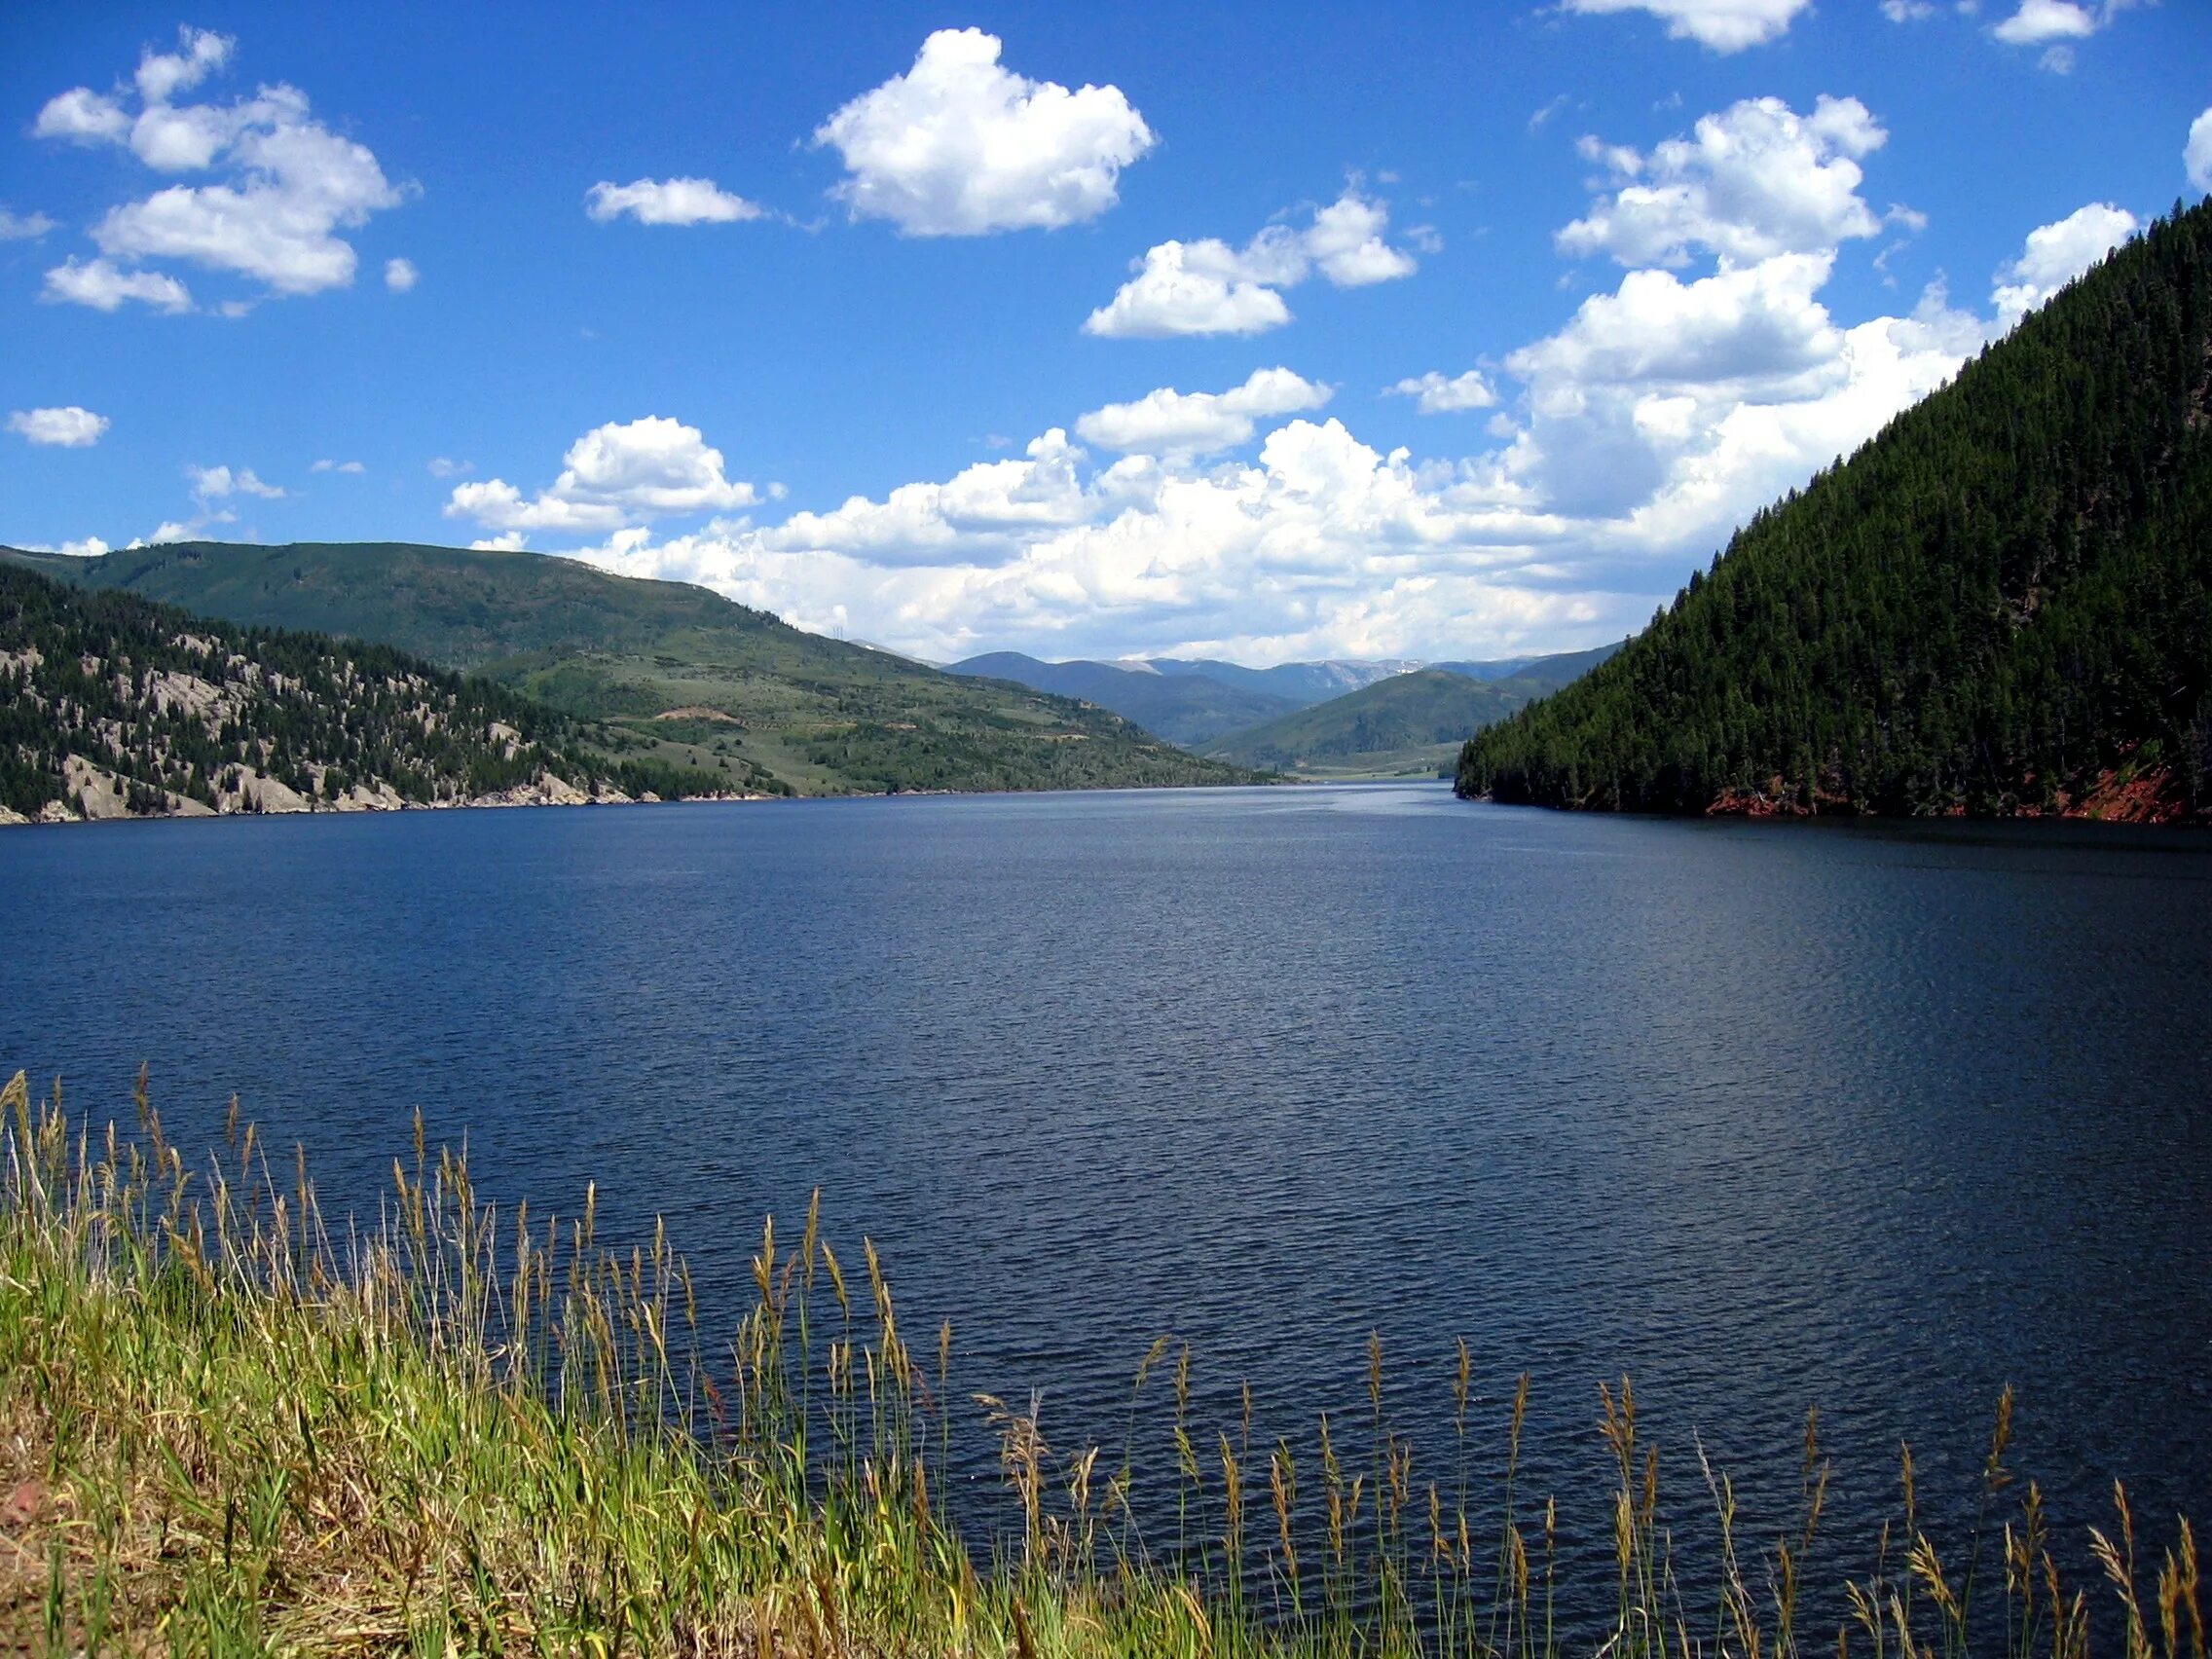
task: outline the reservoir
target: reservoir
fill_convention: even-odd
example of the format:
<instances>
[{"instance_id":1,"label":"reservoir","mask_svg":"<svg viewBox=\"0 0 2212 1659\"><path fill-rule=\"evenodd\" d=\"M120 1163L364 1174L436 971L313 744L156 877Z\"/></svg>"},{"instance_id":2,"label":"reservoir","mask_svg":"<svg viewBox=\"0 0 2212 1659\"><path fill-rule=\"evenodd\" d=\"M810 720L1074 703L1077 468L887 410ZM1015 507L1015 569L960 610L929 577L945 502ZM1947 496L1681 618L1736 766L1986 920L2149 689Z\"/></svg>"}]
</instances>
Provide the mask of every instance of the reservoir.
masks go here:
<instances>
[{"instance_id":1,"label":"reservoir","mask_svg":"<svg viewBox=\"0 0 2212 1659\"><path fill-rule=\"evenodd\" d=\"M1440 784L151 822L0 833L0 1071L62 1080L73 1112L128 1120L139 1064L177 1141L211 1147L232 1094L276 1147L303 1143L326 1204L372 1219L419 1107L434 1139L467 1142L481 1195L571 1214L596 1181L604 1232L642 1237L659 1214L696 1272L710 1351L744 1310L764 1214L790 1238L818 1188L826 1233L849 1262L874 1239L917 1350L951 1320L960 1504L1008 1510L975 1391L1030 1402L1055 1448L1122 1444L1136 1365L1162 1333L1191 1346L1193 1418L1234 1435L1249 1382L1256 1444L1368 1419L1367 1342L1382 1339L1389 1425L1449 1467L1456 1341L1469 1345L1477 1462L1494 1467L1515 1380L1531 1376L1524 1490L1559 1493L1566 1549L1606 1547L1597 1384L1630 1373L1671 1514L1711 1516L1697 1455L1735 1476L1752 1535L1777 1531L1797 1501L1804 1415L1817 1405L1834 1473L1819 1573L1865 1572L1906 1439L1920 1461L1924 1524L1962 1539L1999 1389L2019 1390L2013 1467L2043 1484L2065 1535L2110 1524L2110 1481L2125 1478L2152 1561L2180 1507L2212 1522L2212 837L2079 825L1778 825L1568 816L1457 803ZM1157 1441L1163 1402L1155 1380L1137 1438Z\"/></svg>"}]
</instances>

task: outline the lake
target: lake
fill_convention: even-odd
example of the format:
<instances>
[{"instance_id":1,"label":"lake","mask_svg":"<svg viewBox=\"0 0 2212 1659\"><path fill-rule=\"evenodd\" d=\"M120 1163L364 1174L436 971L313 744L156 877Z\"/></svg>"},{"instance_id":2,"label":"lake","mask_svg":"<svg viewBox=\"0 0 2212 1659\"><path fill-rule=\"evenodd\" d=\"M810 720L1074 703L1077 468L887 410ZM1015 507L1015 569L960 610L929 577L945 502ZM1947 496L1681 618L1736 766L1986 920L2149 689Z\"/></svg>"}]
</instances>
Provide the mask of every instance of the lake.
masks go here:
<instances>
[{"instance_id":1,"label":"lake","mask_svg":"<svg viewBox=\"0 0 2212 1659\"><path fill-rule=\"evenodd\" d=\"M1589 818L1456 803L1442 786L1395 785L328 817L18 830L0 835L0 1068L64 1078L78 1111L124 1115L140 1062L181 1141L209 1144L232 1093L277 1143L304 1142L327 1199L374 1207L419 1105L438 1137L467 1137L485 1195L571 1212L591 1180L618 1233L665 1215L719 1330L737 1314L764 1212L794 1232L814 1187L840 1250L878 1241L912 1342L953 1320L958 1386L1042 1402L1049 1439L1120 1441L1131 1373L1156 1334L1188 1339L1202 1420L1233 1427L1237 1382L1253 1385L1256 1440L1307 1435L1321 1406L1364 1421L1366 1338L1382 1337L1394 1421L1447 1456L1454 1339L1473 1348L1479 1431L1493 1449L1516 1376L1532 1373L1531 1484L1560 1487L1574 1539L1603 1546L1596 1384L1631 1372L1674 1510L1708 1513L1696 1449L1735 1474L1761 1525L1795 1501L1801 1419L1817 1404L1837 1471L1829 1522L1855 1569L1895 1496L1898 1441L1913 1441L1930 1513L1958 1524L2003 1383L2020 1388L2016 1465L2051 1490L2070 1528L2104 1523L2115 1474L2162 1548L2175 1507L2212 1511L2212 837L2090 826L1773 825ZM986 1456L970 1453L964 1504L996 1490Z\"/></svg>"}]
</instances>

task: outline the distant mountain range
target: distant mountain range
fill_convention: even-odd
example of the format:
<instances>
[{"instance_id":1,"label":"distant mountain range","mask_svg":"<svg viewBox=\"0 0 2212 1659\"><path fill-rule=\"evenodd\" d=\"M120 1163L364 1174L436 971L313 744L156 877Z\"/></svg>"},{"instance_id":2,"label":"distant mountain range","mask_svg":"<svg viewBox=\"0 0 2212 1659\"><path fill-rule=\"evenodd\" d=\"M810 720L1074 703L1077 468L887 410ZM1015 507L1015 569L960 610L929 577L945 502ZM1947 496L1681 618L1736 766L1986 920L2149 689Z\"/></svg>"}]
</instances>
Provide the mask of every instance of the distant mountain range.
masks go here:
<instances>
[{"instance_id":1,"label":"distant mountain range","mask_svg":"<svg viewBox=\"0 0 2212 1659\"><path fill-rule=\"evenodd\" d=\"M86 589L118 589L248 628L285 628L395 646L448 670L472 671L527 696L555 714L589 722L610 755L750 780L758 788L816 793L1222 784L1247 781L1249 773L1174 749L1116 711L1015 685L956 677L889 653L812 635L693 585L617 577L567 558L398 543L254 545L185 541L84 559L0 548L0 560Z\"/></svg>"},{"instance_id":2,"label":"distant mountain range","mask_svg":"<svg viewBox=\"0 0 2212 1659\"><path fill-rule=\"evenodd\" d=\"M1465 737L1576 679L1621 647L1608 645L1575 653L1481 661L1340 660L1293 663L1260 670L1219 660L1170 658L1048 662L1014 652L990 653L954 664L947 672L1003 680L1097 704L1204 755L1239 765L1302 775L1367 775L1446 770Z\"/></svg>"},{"instance_id":3,"label":"distant mountain range","mask_svg":"<svg viewBox=\"0 0 2212 1659\"><path fill-rule=\"evenodd\" d=\"M1756 516L1637 640L1575 685L1475 737L1456 770L1462 794L1580 808L1707 812L2089 817L2212 823L2212 203L2177 212L2105 259L1853 456Z\"/></svg>"},{"instance_id":4,"label":"distant mountain range","mask_svg":"<svg viewBox=\"0 0 2212 1659\"><path fill-rule=\"evenodd\" d=\"M1164 674L1146 667L1091 661L1046 662L1015 652L993 652L952 665L946 672L957 676L993 679L1081 700L1108 709L1177 744L1195 747L1293 712L1309 702L1197 673Z\"/></svg>"},{"instance_id":5,"label":"distant mountain range","mask_svg":"<svg viewBox=\"0 0 2212 1659\"><path fill-rule=\"evenodd\" d=\"M0 562L82 589L123 592L247 629L280 629L390 646L446 670L479 675L567 722L601 766L666 767L760 793L825 793L1235 783L1265 772L1331 776L1437 771L1458 740L1574 678L1616 647L1562 656L1423 665L1406 661L1315 661L1257 669L1214 659L1049 663L1009 651L972 659L944 672L878 648L821 638L693 585L619 577L557 556L396 543L247 545L183 541L83 558L0 548Z\"/></svg>"}]
</instances>

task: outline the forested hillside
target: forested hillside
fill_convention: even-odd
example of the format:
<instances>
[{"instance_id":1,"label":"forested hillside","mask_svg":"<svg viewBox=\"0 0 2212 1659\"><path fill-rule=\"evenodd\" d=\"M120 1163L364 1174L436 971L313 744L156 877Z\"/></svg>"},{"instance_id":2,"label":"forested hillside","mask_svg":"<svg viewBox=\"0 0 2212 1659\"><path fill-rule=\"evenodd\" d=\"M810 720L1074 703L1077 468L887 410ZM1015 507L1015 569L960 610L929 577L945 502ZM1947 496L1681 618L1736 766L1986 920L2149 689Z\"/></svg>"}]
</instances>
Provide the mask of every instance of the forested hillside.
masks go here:
<instances>
[{"instance_id":1,"label":"forested hillside","mask_svg":"<svg viewBox=\"0 0 2212 1659\"><path fill-rule=\"evenodd\" d=\"M122 592L86 592L0 564L0 821L230 812L375 809L498 799L530 804L736 790L748 780L625 760L593 751L571 723L500 686L441 670L387 646L340 642L318 635L226 626Z\"/></svg>"},{"instance_id":2,"label":"forested hillside","mask_svg":"<svg viewBox=\"0 0 2212 1659\"><path fill-rule=\"evenodd\" d=\"M1564 806L1631 810L2024 814L2058 812L2148 819L2212 818L2212 204L2175 213L2107 259L1852 457L1756 517L1636 641L1581 681L1469 741L1457 768L1459 793Z\"/></svg>"}]
</instances>

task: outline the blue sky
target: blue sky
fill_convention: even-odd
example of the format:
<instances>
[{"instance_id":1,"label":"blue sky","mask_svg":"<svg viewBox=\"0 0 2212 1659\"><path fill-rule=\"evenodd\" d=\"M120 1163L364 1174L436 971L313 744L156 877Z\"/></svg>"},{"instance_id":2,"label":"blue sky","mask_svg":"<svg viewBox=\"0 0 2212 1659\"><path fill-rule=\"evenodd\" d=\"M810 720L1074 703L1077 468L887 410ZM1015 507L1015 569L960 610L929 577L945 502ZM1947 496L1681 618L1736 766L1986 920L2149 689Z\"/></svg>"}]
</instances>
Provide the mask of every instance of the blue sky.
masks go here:
<instances>
[{"instance_id":1,"label":"blue sky","mask_svg":"<svg viewBox=\"0 0 2212 1659\"><path fill-rule=\"evenodd\" d=\"M1462 657L1585 645L1635 628L1754 507L1858 443L2136 225L2211 184L2212 14L2195 0L1565 0L1491 6L841 7L82 6L17 0L0 40L0 541L86 549L176 537L494 541L706 584L811 626L943 659L1000 646L1057 656L1206 650L1256 662L1328 655Z\"/></svg>"}]
</instances>

